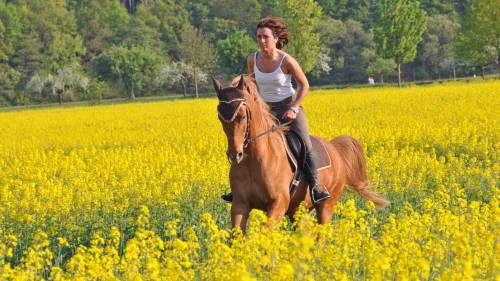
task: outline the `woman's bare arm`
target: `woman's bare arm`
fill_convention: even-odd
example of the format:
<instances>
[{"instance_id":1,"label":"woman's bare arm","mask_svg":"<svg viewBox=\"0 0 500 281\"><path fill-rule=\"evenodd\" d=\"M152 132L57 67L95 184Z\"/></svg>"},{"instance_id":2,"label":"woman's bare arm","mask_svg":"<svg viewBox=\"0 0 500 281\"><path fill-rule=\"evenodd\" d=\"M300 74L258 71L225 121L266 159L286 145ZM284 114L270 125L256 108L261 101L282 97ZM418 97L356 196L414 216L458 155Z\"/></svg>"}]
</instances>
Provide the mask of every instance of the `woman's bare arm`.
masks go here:
<instances>
[{"instance_id":1,"label":"woman's bare arm","mask_svg":"<svg viewBox=\"0 0 500 281\"><path fill-rule=\"evenodd\" d=\"M249 54L251 55L248 55L247 60L247 72L248 76L254 76L253 65L254 65L253 58L254 57L253 54Z\"/></svg>"},{"instance_id":2,"label":"woman's bare arm","mask_svg":"<svg viewBox=\"0 0 500 281\"><path fill-rule=\"evenodd\" d=\"M307 78L304 73L302 69L296 60L292 56L287 56L286 60L286 64L285 64L287 72L290 73L297 83L297 92L296 97L292 105L295 107L299 107L302 103L309 90L309 84Z\"/></svg>"}]
</instances>

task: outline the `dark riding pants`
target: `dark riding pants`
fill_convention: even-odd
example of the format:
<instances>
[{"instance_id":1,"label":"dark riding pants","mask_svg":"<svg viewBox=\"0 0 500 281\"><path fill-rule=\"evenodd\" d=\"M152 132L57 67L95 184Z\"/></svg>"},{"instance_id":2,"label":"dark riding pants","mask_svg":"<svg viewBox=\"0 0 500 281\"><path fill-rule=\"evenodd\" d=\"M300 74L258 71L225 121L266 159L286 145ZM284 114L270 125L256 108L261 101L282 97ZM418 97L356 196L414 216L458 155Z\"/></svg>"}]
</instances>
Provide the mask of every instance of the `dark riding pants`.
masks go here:
<instances>
[{"instance_id":1,"label":"dark riding pants","mask_svg":"<svg viewBox=\"0 0 500 281\"><path fill-rule=\"evenodd\" d=\"M306 146L307 151L312 152L312 145L309 134L308 129L306 117L304 111L302 107L300 107L299 112L296 119L289 125L290 129L298 133L303 139ZM285 113L290 107L292 103L292 97L290 97L278 102L268 102L267 104L271 107L271 111L281 124L288 122L290 120L283 119L282 117Z\"/></svg>"}]
</instances>

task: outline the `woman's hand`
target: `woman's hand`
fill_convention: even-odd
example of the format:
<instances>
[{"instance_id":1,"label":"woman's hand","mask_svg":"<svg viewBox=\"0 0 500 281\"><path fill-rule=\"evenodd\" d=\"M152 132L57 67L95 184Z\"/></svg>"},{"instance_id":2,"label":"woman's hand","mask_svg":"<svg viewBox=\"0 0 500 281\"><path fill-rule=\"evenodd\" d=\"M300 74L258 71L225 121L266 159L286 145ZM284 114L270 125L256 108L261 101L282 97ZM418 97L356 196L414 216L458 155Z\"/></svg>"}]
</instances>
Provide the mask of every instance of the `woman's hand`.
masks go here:
<instances>
[{"instance_id":1,"label":"woman's hand","mask_svg":"<svg viewBox=\"0 0 500 281\"><path fill-rule=\"evenodd\" d=\"M282 117L283 119L290 120L295 120L297 118L297 114L299 114L299 108L297 107L290 107L292 108L288 109Z\"/></svg>"}]
</instances>

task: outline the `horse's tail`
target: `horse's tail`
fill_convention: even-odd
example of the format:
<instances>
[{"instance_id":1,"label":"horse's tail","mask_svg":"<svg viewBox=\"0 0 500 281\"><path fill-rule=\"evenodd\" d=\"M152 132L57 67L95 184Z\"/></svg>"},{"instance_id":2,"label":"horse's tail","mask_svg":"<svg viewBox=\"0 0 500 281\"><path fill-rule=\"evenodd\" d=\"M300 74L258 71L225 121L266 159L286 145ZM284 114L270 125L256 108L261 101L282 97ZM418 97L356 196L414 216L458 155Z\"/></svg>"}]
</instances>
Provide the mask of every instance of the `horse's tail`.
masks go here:
<instances>
[{"instance_id":1,"label":"horse's tail","mask_svg":"<svg viewBox=\"0 0 500 281\"><path fill-rule=\"evenodd\" d=\"M349 136L344 135L334 138L331 142L342 159L346 172L347 184L351 186L363 197L373 202L377 209L382 209L391 203L390 202L369 189L367 173L366 172L366 162L363 150L361 146L357 140Z\"/></svg>"}]
</instances>

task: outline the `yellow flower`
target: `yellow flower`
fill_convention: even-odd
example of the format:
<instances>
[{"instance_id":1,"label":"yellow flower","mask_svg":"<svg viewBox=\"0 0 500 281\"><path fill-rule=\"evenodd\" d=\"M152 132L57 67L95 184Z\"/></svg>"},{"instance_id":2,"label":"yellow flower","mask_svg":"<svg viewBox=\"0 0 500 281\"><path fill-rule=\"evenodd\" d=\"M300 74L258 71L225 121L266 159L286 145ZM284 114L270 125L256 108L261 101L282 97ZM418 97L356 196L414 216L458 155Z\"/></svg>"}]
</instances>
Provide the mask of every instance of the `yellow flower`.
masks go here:
<instances>
[{"instance_id":1,"label":"yellow flower","mask_svg":"<svg viewBox=\"0 0 500 281\"><path fill-rule=\"evenodd\" d=\"M375 211L373 203L346 189L334 210L331 224L318 226L314 210L300 206L293 221L285 220L269 223L264 212L253 210L245 233L230 228L230 205L220 201L219 195L229 190L229 165L225 156L227 141L216 115L217 99L190 100L34 110L0 113L0 280L7 280L279 280L477 280L498 278L500 244L498 240L500 213L498 188L500 147L498 143L499 81L489 81L484 83L450 83L422 87L327 90L312 91L304 103L311 133L329 139L342 134L352 135L360 141L365 152L370 188L390 199L392 204L384 211Z\"/></svg>"}]
</instances>

